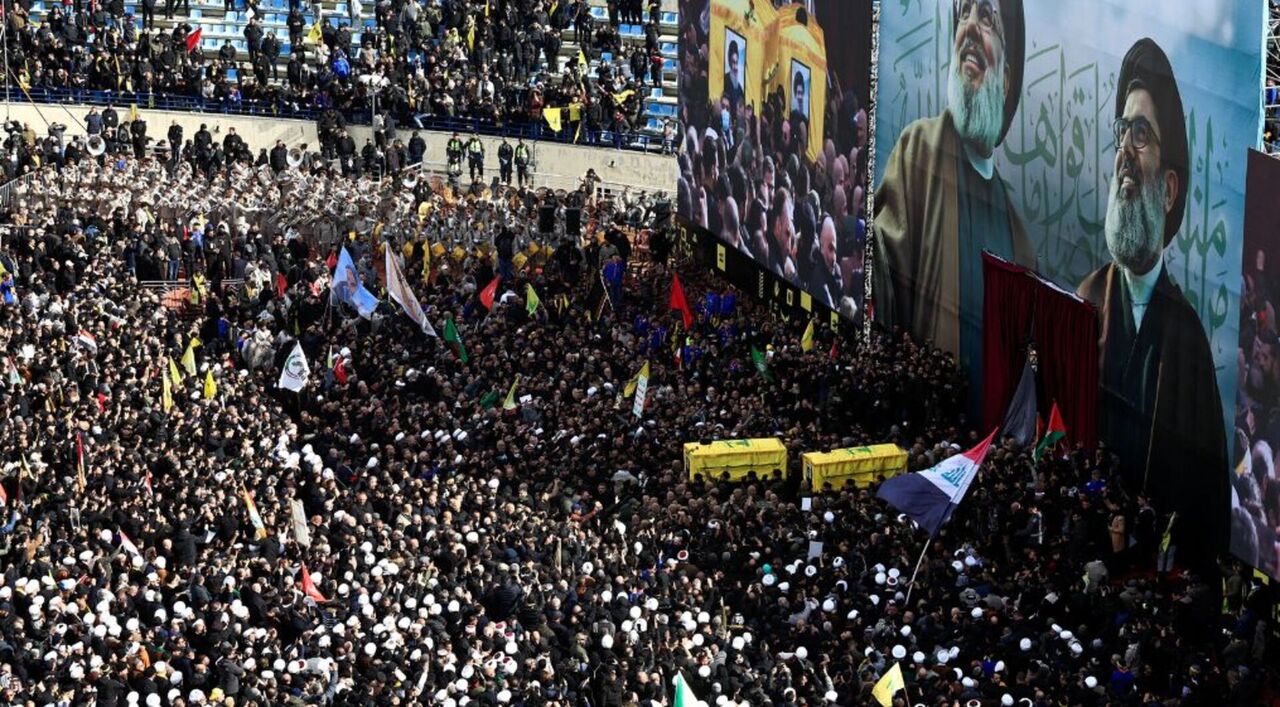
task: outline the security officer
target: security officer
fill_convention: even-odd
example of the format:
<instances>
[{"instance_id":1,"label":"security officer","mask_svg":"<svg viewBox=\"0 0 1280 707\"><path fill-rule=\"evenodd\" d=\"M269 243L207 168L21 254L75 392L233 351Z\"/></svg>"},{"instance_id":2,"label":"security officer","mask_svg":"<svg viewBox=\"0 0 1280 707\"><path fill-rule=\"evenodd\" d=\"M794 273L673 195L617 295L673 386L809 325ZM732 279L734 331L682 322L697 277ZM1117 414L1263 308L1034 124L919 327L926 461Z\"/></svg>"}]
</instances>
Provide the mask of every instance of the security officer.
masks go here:
<instances>
[{"instance_id":1,"label":"security officer","mask_svg":"<svg viewBox=\"0 0 1280 707\"><path fill-rule=\"evenodd\" d=\"M513 148L504 137L499 147L498 154L500 173L500 178L503 184L510 186L512 172Z\"/></svg>"},{"instance_id":2,"label":"security officer","mask_svg":"<svg viewBox=\"0 0 1280 707\"><path fill-rule=\"evenodd\" d=\"M446 151L449 175L456 176L461 173L461 163L463 148L463 144L455 131L447 144Z\"/></svg>"},{"instance_id":3,"label":"security officer","mask_svg":"<svg viewBox=\"0 0 1280 707\"><path fill-rule=\"evenodd\" d=\"M528 180L528 169L530 162L530 154L528 148L523 142L522 138L519 138L515 151L515 163L517 171L518 185L522 189Z\"/></svg>"},{"instance_id":4,"label":"security officer","mask_svg":"<svg viewBox=\"0 0 1280 707\"><path fill-rule=\"evenodd\" d=\"M484 173L484 147L477 134L474 133L467 144L467 148L470 178L473 182L478 179L483 179Z\"/></svg>"}]
</instances>

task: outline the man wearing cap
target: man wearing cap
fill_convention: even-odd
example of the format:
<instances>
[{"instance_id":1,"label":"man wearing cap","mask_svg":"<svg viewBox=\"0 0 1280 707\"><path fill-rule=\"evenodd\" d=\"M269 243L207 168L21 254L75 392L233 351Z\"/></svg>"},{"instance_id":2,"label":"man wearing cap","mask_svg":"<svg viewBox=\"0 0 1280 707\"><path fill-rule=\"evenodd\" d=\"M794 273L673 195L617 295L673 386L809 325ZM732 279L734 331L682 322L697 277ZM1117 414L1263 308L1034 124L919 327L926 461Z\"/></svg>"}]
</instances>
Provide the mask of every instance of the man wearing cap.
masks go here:
<instances>
[{"instance_id":1,"label":"man wearing cap","mask_svg":"<svg viewBox=\"0 0 1280 707\"><path fill-rule=\"evenodd\" d=\"M1085 278L1077 292L1099 309L1100 401L1099 437L1121 458L1121 468L1132 488L1150 494L1161 513L1178 512L1178 525L1188 530L1176 543L1183 551L1183 559L1193 563L1212 563L1215 551L1225 548L1227 509L1226 441L1213 357L1200 320L1165 267L1162 254L1180 228L1185 209L1189 168L1184 110L1169 58L1154 41L1143 38L1128 51L1120 70L1113 126L1117 148L1104 230L1112 261Z\"/></svg>"},{"instance_id":2,"label":"man wearing cap","mask_svg":"<svg viewBox=\"0 0 1280 707\"><path fill-rule=\"evenodd\" d=\"M919 119L904 129L890 156L875 202L876 244L873 289L876 318L889 328L898 327L959 357L966 369L973 370L981 361L983 286L981 253L984 249L1028 267L1035 267L1034 251L995 166L995 148L1003 141L1015 114L1021 90L1024 58L1024 29L1022 0L956 0L953 17L953 41L946 107L938 117Z\"/></svg>"}]
</instances>

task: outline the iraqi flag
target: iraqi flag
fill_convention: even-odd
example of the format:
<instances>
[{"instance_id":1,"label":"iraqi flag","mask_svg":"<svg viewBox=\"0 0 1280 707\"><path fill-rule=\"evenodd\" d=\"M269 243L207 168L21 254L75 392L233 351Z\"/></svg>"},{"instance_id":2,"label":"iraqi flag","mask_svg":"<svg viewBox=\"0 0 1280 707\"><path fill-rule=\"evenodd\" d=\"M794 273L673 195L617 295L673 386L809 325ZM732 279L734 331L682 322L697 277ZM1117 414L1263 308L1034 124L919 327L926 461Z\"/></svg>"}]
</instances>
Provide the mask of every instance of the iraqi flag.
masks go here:
<instances>
[{"instance_id":1,"label":"iraqi flag","mask_svg":"<svg viewBox=\"0 0 1280 707\"><path fill-rule=\"evenodd\" d=\"M961 454L955 455L925 471L900 475L887 480L881 486L877 495L914 520L932 536L948 521L956 506L961 502L979 469L997 432L993 430L987 438L973 448Z\"/></svg>"},{"instance_id":2,"label":"iraqi flag","mask_svg":"<svg viewBox=\"0 0 1280 707\"><path fill-rule=\"evenodd\" d=\"M122 530L118 534L121 545L131 556L138 557L142 557L142 554L139 549L128 537Z\"/></svg>"},{"instance_id":3,"label":"iraqi flag","mask_svg":"<svg viewBox=\"0 0 1280 707\"><path fill-rule=\"evenodd\" d=\"M91 355L97 356L98 351L98 347L95 336L82 329L75 337L76 343L81 346L90 351Z\"/></svg>"}]
</instances>

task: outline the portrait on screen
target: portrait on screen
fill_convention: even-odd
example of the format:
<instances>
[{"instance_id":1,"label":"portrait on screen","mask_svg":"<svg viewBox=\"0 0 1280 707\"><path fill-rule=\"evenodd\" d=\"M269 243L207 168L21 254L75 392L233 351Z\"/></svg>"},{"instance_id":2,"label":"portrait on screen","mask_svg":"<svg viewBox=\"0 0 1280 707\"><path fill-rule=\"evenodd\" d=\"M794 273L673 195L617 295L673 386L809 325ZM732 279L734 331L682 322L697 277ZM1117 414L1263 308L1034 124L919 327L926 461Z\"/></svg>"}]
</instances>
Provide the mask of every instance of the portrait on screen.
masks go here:
<instances>
[{"instance_id":1,"label":"portrait on screen","mask_svg":"<svg viewBox=\"0 0 1280 707\"><path fill-rule=\"evenodd\" d=\"M811 70L802 63L793 59L791 62L790 101L792 113L806 120L809 116L809 102L811 91Z\"/></svg>"},{"instance_id":2,"label":"portrait on screen","mask_svg":"<svg viewBox=\"0 0 1280 707\"><path fill-rule=\"evenodd\" d=\"M723 97L728 101L730 110L736 113L742 109L745 101L746 67L748 46L745 38L731 29L726 28L724 44L724 64Z\"/></svg>"}]
</instances>

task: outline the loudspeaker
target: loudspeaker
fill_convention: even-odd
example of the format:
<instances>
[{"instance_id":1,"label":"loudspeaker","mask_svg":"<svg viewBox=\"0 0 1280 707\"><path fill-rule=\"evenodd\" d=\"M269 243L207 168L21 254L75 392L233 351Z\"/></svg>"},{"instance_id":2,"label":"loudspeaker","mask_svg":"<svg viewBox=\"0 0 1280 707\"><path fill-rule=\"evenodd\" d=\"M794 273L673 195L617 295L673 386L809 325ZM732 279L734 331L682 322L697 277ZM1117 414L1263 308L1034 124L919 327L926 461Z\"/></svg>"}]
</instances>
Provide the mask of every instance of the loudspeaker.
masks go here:
<instances>
[{"instance_id":1,"label":"loudspeaker","mask_svg":"<svg viewBox=\"0 0 1280 707\"><path fill-rule=\"evenodd\" d=\"M555 218L555 207L552 205L544 205L539 208L538 215L538 226L540 234L551 234L554 232Z\"/></svg>"},{"instance_id":2,"label":"loudspeaker","mask_svg":"<svg viewBox=\"0 0 1280 707\"><path fill-rule=\"evenodd\" d=\"M581 208L572 207L565 210L565 229L567 235L578 236L581 231Z\"/></svg>"}]
</instances>

